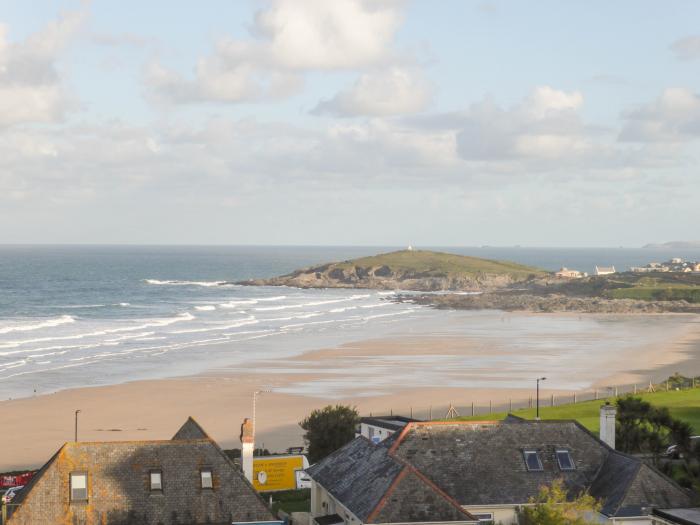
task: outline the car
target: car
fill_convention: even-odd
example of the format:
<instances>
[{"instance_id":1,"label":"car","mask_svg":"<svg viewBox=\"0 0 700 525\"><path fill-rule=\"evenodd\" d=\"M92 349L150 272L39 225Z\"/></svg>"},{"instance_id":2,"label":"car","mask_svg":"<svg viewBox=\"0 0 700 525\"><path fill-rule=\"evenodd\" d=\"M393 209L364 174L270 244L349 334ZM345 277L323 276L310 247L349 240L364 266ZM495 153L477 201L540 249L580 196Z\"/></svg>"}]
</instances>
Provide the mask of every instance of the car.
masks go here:
<instances>
[{"instance_id":1,"label":"car","mask_svg":"<svg viewBox=\"0 0 700 525\"><path fill-rule=\"evenodd\" d=\"M2 497L2 503L5 504L11 503L11 502L17 494L23 487L24 486L15 486L17 487L12 487L8 489Z\"/></svg>"},{"instance_id":2,"label":"car","mask_svg":"<svg viewBox=\"0 0 700 525\"><path fill-rule=\"evenodd\" d=\"M675 459L679 459L683 457L683 455L678 449L678 444L674 444L669 446L663 454L664 457L669 457ZM696 448L700 442L700 436L690 436L690 444L691 450Z\"/></svg>"}]
</instances>

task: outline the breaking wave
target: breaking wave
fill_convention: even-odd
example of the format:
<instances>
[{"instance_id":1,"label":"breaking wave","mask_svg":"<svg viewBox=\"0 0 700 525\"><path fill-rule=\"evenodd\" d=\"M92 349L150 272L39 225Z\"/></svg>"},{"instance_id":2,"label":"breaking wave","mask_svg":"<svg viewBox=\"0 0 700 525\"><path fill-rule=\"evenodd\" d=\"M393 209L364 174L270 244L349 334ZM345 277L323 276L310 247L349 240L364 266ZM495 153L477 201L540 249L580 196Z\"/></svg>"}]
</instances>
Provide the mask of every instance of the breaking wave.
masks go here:
<instances>
[{"instance_id":1,"label":"breaking wave","mask_svg":"<svg viewBox=\"0 0 700 525\"><path fill-rule=\"evenodd\" d=\"M0 334L5 334L13 332L22 332L54 327L75 322L75 318L68 315L63 315L63 316L53 319L43 321L38 323L24 324L0 327Z\"/></svg>"}]
</instances>

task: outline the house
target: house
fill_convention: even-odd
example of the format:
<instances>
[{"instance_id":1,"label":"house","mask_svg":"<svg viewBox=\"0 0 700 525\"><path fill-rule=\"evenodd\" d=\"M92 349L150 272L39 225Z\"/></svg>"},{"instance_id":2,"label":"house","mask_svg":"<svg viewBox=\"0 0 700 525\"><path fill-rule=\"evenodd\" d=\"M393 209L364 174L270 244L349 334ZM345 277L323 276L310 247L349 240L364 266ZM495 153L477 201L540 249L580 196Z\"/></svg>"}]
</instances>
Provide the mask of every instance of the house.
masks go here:
<instances>
[{"instance_id":1,"label":"house","mask_svg":"<svg viewBox=\"0 0 700 525\"><path fill-rule=\"evenodd\" d=\"M419 420L400 416L389 415L387 416L361 417L360 424L356 437L360 435L375 443L382 441L396 432L402 430L408 423L417 421Z\"/></svg>"},{"instance_id":2,"label":"house","mask_svg":"<svg viewBox=\"0 0 700 525\"><path fill-rule=\"evenodd\" d=\"M651 509L656 508L672 509L693 507L692 496L671 480L639 459L614 450L614 407L608 406L601 411L602 438L595 437L576 421L528 421L512 416L503 421L411 422L400 432L375 445L361 436L307 470L312 480L311 514L319 525L329 520L347 524L411 523L462 523L472 519L508 524L516 524L518 510L537 494L540 487L562 478L572 494L587 491L602 503L599 519L602 523L652 524Z\"/></svg>"},{"instance_id":3,"label":"house","mask_svg":"<svg viewBox=\"0 0 700 525\"><path fill-rule=\"evenodd\" d=\"M608 275L616 273L615 267L614 266L608 267L603 267L595 266L595 275L601 276L602 275Z\"/></svg>"},{"instance_id":4,"label":"house","mask_svg":"<svg viewBox=\"0 0 700 525\"><path fill-rule=\"evenodd\" d=\"M190 417L171 440L153 441L73 442L65 443L38 472L13 501L7 525L67 524L96 525L218 524L277 522L268 508L241 472L197 423Z\"/></svg>"},{"instance_id":5,"label":"house","mask_svg":"<svg viewBox=\"0 0 700 525\"><path fill-rule=\"evenodd\" d=\"M586 274L582 272L575 270L569 269L563 266L560 270L555 273L555 277L570 279L576 279L581 278L586 276Z\"/></svg>"}]
</instances>

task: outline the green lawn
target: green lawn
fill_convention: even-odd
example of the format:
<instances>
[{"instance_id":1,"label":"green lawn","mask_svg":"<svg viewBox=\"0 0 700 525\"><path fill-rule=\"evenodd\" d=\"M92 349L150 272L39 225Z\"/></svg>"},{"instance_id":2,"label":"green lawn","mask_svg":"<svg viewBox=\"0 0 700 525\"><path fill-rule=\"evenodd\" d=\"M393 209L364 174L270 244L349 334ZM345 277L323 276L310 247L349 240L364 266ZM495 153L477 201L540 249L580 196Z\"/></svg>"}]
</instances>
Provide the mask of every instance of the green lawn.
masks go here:
<instances>
[{"instance_id":1,"label":"green lawn","mask_svg":"<svg viewBox=\"0 0 700 525\"><path fill-rule=\"evenodd\" d=\"M668 407L673 416L691 424L696 433L700 434L700 388L686 390L639 394L644 399L655 405ZM599 429L599 409L604 400L599 400L549 407L540 407L540 415L542 419L573 419L577 420L592 432L597 433ZM507 413L496 413L489 415L479 415L472 417L460 417L459 420L499 420L505 417ZM528 419L535 419L535 408L515 410L513 414Z\"/></svg>"}]
</instances>

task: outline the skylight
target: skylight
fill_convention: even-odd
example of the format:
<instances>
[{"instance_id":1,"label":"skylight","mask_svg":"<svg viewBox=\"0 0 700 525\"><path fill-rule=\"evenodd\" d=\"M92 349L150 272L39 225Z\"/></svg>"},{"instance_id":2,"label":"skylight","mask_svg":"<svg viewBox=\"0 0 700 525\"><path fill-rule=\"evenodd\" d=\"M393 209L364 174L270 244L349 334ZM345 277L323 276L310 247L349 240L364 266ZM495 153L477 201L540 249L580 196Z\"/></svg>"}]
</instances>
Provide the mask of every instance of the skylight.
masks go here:
<instances>
[{"instance_id":1,"label":"skylight","mask_svg":"<svg viewBox=\"0 0 700 525\"><path fill-rule=\"evenodd\" d=\"M570 470L574 470L575 466L568 450L557 450L556 455L560 470L565 471Z\"/></svg>"},{"instance_id":2,"label":"skylight","mask_svg":"<svg viewBox=\"0 0 700 525\"><path fill-rule=\"evenodd\" d=\"M524 450L523 454L526 466L528 471L542 471L543 467L540 459L536 450Z\"/></svg>"}]
</instances>

